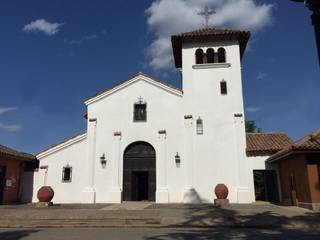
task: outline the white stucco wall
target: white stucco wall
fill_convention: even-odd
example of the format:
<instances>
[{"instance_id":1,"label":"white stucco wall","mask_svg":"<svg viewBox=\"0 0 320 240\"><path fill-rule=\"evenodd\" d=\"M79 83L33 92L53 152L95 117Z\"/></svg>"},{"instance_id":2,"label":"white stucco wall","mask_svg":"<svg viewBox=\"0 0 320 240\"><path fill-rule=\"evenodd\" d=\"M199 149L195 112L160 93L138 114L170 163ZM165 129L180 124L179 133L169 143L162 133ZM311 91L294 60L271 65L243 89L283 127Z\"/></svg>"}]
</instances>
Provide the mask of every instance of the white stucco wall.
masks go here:
<instances>
[{"instance_id":1,"label":"white stucco wall","mask_svg":"<svg viewBox=\"0 0 320 240\"><path fill-rule=\"evenodd\" d=\"M266 162L265 161L271 156L249 156L247 157L250 162L251 162L252 170L265 170L267 169L266 164Z\"/></svg>"},{"instance_id":2,"label":"white stucco wall","mask_svg":"<svg viewBox=\"0 0 320 240\"><path fill-rule=\"evenodd\" d=\"M37 203L37 192L41 186L45 185L50 186L54 189L55 193L53 200L56 203L80 203L83 197L82 191L84 187L85 171L84 163L86 162L87 152L87 148L85 134L75 139L80 139L78 140L72 139L63 144L51 149L49 153L41 154L38 156L40 168L38 172L34 172L34 178L33 189L34 191L32 201ZM72 182L62 182L62 175L63 169L68 163L72 168ZM42 166L48 166L46 184L45 182L45 173L46 169L41 169Z\"/></svg>"},{"instance_id":3,"label":"white stucco wall","mask_svg":"<svg viewBox=\"0 0 320 240\"><path fill-rule=\"evenodd\" d=\"M165 155L167 167L170 170L167 181L172 183L169 187L174 194L170 194L170 201L181 201L181 186L184 182L183 169L175 167L174 157L177 151L182 154L182 146L177 139L183 139L183 131L182 96L177 95L166 91L143 80L139 80L115 93L88 106L88 119L97 118L96 129L96 140L95 155L97 160L95 166L94 186L96 193L96 202L106 202L113 201L113 197L108 194L112 191L112 187L119 187L121 192L122 184L123 158L123 154L127 146L132 143L138 141L146 141L156 149L157 169L160 162L159 157L159 136L158 131L165 129L167 133L165 143L167 147ZM147 104L147 122L133 122L133 104L138 101L140 95ZM118 161L120 186L112 186L112 168L113 161ZM113 133L119 131L122 133L121 140L118 147L114 146L114 138ZM97 159L104 153L107 159L107 168L103 168ZM115 155L115 151L119 151L118 159L113 159ZM161 173L157 170L157 181Z\"/></svg>"},{"instance_id":4,"label":"white stucco wall","mask_svg":"<svg viewBox=\"0 0 320 240\"><path fill-rule=\"evenodd\" d=\"M184 108L186 113L192 113L195 120L200 116L204 122L204 135L194 135L194 163L195 174L194 185L201 197L209 201L213 200L213 187L219 183L225 183L229 188L230 192L229 197L232 202L249 202L253 201L253 192L251 180L248 176L250 169L250 163L246 160L245 149L246 145L245 140L244 117L241 72L239 46L237 42L228 42L218 43L201 43L185 44L182 51L183 67L182 65L183 79L184 101ZM220 47L225 47L227 64L210 64L202 68L195 67L195 51L200 47L205 53L208 47L212 47L216 52ZM220 90L220 82L223 80L227 82L228 95L221 95ZM242 114L242 117L235 117L235 114Z\"/></svg>"}]
</instances>

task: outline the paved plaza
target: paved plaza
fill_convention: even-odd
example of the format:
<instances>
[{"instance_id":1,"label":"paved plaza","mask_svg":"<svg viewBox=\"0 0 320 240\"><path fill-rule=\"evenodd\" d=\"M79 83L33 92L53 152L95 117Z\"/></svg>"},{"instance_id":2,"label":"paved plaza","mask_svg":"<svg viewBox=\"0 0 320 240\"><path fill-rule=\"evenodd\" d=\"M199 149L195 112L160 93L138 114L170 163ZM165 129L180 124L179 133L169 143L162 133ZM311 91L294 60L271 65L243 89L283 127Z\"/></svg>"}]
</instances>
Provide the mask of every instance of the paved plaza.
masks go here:
<instances>
[{"instance_id":1,"label":"paved plaza","mask_svg":"<svg viewBox=\"0 0 320 240\"><path fill-rule=\"evenodd\" d=\"M47 208L37 208L33 205L22 205L0 206L0 227L5 228L78 228L85 227L89 228L110 227L137 227L160 228L170 227L173 228L180 228L184 227L191 228L229 227L258 228L266 228L301 229L310 231L314 231L320 229L320 214L303 208L280 206L266 203L246 204L232 204L228 207L222 208L215 207L211 204L190 205L180 204L157 204L145 202L138 203L134 202L129 202L121 204L105 204L85 205L77 204L57 205Z\"/></svg>"}]
</instances>

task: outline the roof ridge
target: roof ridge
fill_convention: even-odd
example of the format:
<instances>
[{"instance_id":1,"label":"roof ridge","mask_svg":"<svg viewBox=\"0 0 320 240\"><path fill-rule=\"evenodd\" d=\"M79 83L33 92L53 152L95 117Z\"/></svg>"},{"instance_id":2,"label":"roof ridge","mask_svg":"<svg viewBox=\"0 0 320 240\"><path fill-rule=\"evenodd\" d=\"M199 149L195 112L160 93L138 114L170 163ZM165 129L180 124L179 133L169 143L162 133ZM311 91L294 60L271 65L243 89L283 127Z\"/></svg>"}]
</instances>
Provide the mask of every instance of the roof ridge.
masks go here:
<instances>
[{"instance_id":1,"label":"roof ridge","mask_svg":"<svg viewBox=\"0 0 320 240\"><path fill-rule=\"evenodd\" d=\"M287 135L287 133L278 131L274 131L276 132L259 132L261 133L257 132L247 132L247 134L258 134L256 135L262 134L260 135L265 134L282 134Z\"/></svg>"},{"instance_id":2,"label":"roof ridge","mask_svg":"<svg viewBox=\"0 0 320 240\"><path fill-rule=\"evenodd\" d=\"M34 155L30 153L19 151L13 148L9 147L5 145L0 144L0 154L8 155L13 157L17 157L26 159L30 159L31 160L36 159L35 155Z\"/></svg>"},{"instance_id":3,"label":"roof ridge","mask_svg":"<svg viewBox=\"0 0 320 240\"><path fill-rule=\"evenodd\" d=\"M288 146L284 149L273 155L266 160L270 162L276 161L282 158L282 157L295 151L300 151L304 150L313 151L313 150L318 151L320 150L319 145L320 147L320 141L316 137L320 136L320 129L318 129L296 141L292 144Z\"/></svg>"},{"instance_id":4,"label":"roof ridge","mask_svg":"<svg viewBox=\"0 0 320 240\"><path fill-rule=\"evenodd\" d=\"M138 77L139 76L143 76L161 84L181 93L182 93L182 89L179 88L168 83L164 81L158 80L151 76L143 72L138 72L137 74L133 75L125 80L115 84L113 86L103 89L105 90L100 91L94 95L86 99L85 98L85 102L100 95L117 87L120 86L125 83L133 79Z\"/></svg>"},{"instance_id":5,"label":"roof ridge","mask_svg":"<svg viewBox=\"0 0 320 240\"><path fill-rule=\"evenodd\" d=\"M313 139L311 138L319 135L320 135L320 129L317 129L315 130L311 133L301 138L296 141L295 141L293 145L301 145Z\"/></svg>"},{"instance_id":6,"label":"roof ridge","mask_svg":"<svg viewBox=\"0 0 320 240\"><path fill-rule=\"evenodd\" d=\"M220 32L218 31L225 32L248 32L247 30L239 29L234 29L236 28L231 29L225 28L220 28L209 27L205 28L200 28L189 31L181 32L174 34L173 36L181 35L181 34L198 33L208 31L215 31Z\"/></svg>"},{"instance_id":7,"label":"roof ridge","mask_svg":"<svg viewBox=\"0 0 320 240\"><path fill-rule=\"evenodd\" d=\"M72 136L68 138L65 138L57 143L52 145L37 153L36 152L36 156L51 149L60 145L69 141L78 137L87 133L86 129L85 131L82 132Z\"/></svg>"}]
</instances>

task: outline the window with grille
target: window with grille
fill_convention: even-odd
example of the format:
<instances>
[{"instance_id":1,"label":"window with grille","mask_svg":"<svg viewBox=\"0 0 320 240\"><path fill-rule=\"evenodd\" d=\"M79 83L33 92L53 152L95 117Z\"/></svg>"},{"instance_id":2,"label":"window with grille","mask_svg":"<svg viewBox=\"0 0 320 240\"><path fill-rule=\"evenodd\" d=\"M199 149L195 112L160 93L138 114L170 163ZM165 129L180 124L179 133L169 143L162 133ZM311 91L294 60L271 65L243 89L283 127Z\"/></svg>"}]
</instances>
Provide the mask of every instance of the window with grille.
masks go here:
<instances>
[{"instance_id":1,"label":"window with grille","mask_svg":"<svg viewBox=\"0 0 320 240\"><path fill-rule=\"evenodd\" d=\"M72 174L72 166L71 168L68 164L66 167L63 167L62 182L71 182Z\"/></svg>"},{"instance_id":2,"label":"window with grille","mask_svg":"<svg viewBox=\"0 0 320 240\"><path fill-rule=\"evenodd\" d=\"M220 82L220 88L221 94L226 95L227 93L227 82L223 80L223 81Z\"/></svg>"},{"instance_id":3,"label":"window with grille","mask_svg":"<svg viewBox=\"0 0 320 240\"><path fill-rule=\"evenodd\" d=\"M134 121L137 122L145 121L147 120L146 103L135 103L134 106Z\"/></svg>"},{"instance_id":4,"label":"window with grille","mask_svg":"<svg viewBox=\"0 0 320 240\"><path fill-rule=\"evenodd\" d=\"M203 120L199 117L196 122L196 132L198 135L202 135L203 133Z\"/></svg>"}]
</instances>

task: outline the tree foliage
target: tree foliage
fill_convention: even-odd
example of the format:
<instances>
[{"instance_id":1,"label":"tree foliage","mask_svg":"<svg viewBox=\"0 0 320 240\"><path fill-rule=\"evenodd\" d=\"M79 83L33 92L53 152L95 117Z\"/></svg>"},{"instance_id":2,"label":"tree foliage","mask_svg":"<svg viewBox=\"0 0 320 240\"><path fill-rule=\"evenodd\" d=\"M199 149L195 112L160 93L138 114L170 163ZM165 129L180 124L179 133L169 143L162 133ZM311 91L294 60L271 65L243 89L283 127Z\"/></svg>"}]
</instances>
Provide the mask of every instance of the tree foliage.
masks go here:
<instances>
[{"instance_id":1,"label":"tree foliage","mask_svg":"<svg viewBox=\"0 0 320 240\"><path fill-rule=\"evenodd\" d=\"M259 129L256 125L255 121L251 120L247 120L249 121L245 121L245 128L247 133L260 133L262 131L260 127Z\"/></svg>"}]
</instances>

